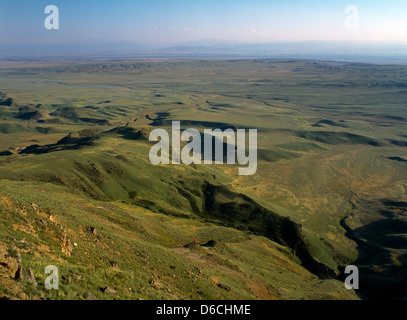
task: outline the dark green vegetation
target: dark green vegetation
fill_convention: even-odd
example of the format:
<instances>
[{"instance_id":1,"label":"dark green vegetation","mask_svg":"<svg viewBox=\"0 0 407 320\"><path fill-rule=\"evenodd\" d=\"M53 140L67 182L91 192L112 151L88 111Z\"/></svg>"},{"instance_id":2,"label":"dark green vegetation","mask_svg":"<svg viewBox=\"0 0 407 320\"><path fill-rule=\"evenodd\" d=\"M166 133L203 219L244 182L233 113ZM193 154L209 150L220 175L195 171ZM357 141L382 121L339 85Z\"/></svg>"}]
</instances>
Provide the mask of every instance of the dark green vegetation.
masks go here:
<instances>
[{"instance_id":1,"label":"dark green vegetation","mask_svg":"<svg viewBox=\"0 0 407 320\"><path fill-rule=\"evenodd\" d=\"M406 225L407 97L407 67L307 62L260 61L63 62L1 64L0 73L0 294L8 297L78 299L302 299L357 299L355 292L344 289L342 269L355 262L361 269L361 294L366 297L398 298L406 296L407 229ZM152 166L148 161L150 129L158 127L170 128L172 120L180 120L184 128L258 128L259 160L257 175L246 177L238 176L238 166ZM60 291L47 291L44 287L44 268L50 264L58 265L61 276Z\"/></svg>"}]
</instances>

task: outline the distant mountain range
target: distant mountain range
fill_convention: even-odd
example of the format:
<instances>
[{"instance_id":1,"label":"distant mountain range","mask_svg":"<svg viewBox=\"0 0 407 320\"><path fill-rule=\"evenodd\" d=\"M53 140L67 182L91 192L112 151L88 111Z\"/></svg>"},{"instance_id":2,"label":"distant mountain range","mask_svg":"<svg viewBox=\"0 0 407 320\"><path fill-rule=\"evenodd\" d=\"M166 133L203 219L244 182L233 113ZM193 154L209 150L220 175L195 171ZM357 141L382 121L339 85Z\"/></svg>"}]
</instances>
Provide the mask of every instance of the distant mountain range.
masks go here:
<instances>
[{"instance_id":1,"label":"distant mountain range","mask_svg":"<svg viewBox=\"0 0 407 320\"><path fill-rule=\"evenodd\" d=\"M134 43L130 42L96 42L92 42L53 44L15 44L3 45L0 52L0 59L4 60L39 59L120 59L143 58L169 58L173 57L186 58L288 58L303 59L340 60L360 62L389 63L407 64L407 44L371 43L310 41L302 42L257 43L244 43L201 41L188 42L175 45Z\"/></svg>"}]
</instances>

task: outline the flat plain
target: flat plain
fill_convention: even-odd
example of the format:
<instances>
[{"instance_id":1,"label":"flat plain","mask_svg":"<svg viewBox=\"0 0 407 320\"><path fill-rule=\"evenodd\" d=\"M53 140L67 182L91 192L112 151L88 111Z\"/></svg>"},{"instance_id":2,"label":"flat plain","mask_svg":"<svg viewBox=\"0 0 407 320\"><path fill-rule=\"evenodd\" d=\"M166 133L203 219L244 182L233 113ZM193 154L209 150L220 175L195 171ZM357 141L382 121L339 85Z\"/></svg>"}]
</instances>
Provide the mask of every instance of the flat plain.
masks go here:
<instances>
[{"instance_id":1,"label":"flat plain","mask_svg":"<svg viewBox=\"0 0 407 320\"><path fill-rule=\"evenodd\" d=\"M407 270L407 66L288 60L175 60L17 62L0 64L0 250L15 260L15 268L5 263L0 269L0 295L25 299L327 299L406 298ZM258 129L258 170L254 176L238 176L238 165L151 165L148 156L152 143L148 141L149 132L156 128L170 129L172 120L180 120L183 129ZM357 292L345 289L343 268L352 263L360 269L360 288ZM48 291L44 287L46 265L57 265L62 278L59 291Z\"/></svg>"}]
</instances>

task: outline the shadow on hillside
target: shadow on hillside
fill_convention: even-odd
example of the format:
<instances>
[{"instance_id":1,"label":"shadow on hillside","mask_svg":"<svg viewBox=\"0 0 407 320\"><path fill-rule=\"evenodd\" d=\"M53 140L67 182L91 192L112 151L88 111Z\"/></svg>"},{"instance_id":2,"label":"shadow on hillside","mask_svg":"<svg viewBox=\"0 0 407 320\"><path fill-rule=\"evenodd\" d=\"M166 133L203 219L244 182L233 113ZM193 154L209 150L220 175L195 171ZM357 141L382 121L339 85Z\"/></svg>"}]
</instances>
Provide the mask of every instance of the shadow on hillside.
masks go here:
<instances>
[{"instance_id":1,"label":"shadow on hillside","mask_svg":"<svg viewBox=\"0 0 407 320\"><path fill-rule=\"evenodd\" d=\"M62 139L56 143L42 146L40 145L32 145L23 149L18 153L22 154L45 154L47 153L68 150L77 150L84 147L92 146L95 140L100 139L100 134L95 133L88 135L75 137L75 135L70 134Z\"/></svg>"},{"instance_id":2,"label":"shadow on hillside","mask_svg":"<svg viewBox=\"0 0 407 320\"><path fill-rule=\"evenodd\" d=\"M356 242L358 246L359 257L353 264L359 268L360 284L360 293L364 298L373 299L401 299L407 297L407 203L388 200L381 200L381 209L379 204L371 205L372 210L384 218L361 227L354 230L347 229L347 236Z\"/></svg>"}]
</instances>

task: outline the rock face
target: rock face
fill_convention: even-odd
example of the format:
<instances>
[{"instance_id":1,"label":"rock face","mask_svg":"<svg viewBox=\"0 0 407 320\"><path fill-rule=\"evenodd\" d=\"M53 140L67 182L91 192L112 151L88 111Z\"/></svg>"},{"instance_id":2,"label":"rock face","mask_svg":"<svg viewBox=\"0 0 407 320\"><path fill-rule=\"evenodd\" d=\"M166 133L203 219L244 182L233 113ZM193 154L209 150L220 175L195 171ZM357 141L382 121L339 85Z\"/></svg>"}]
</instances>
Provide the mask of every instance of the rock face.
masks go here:
<instances>
[{"instance_id":1,"label":"rock face","mask_svg":"<svg viewBox=\"0 0 407 320\"><path fill-rule=\"evenodd\" d=\"M22 280L23 276L21 260L21 256L18 251L12 249L5 244L0 241L0 288L7 290L14 293L10 296L7 295L3 296L0 293L0 300L25 300L29 297L23 292L24 286L22 282L17 280Z\"/></svg>"},{"instance_id":2,"label":"rock face","mask_svg":"<svg viewBox=\"0 0 407 320\"><path fill-rule=\"evenodd\" d=\"M98 300L95 295L90 292L89 291L87 298L87 300Z\"/></svg>"},{"instance_id":3,"label":"rock face","mask_svg":"<svg viewBox=\"0 0 407 320\"><path fill-rule=\"evenodd\" d=\"M0 276L5 274L12 279L22 279L23 275L22 276L21 255L16 251L11 250L6 247L6 245L0 242Z\"/></svg>"},{"instance_id":4,"label":"rock face","mask_svg":"<svg viewBox=\"0 0 407 320\"><path fill-rule=\"evenodd\" d=\"M227 291L231 291L231 288L229 286L219 283L217 286Z\"/></svg>"},{"instance_id":5,"label":"rock face","mask_svg":"<svg viewBox=\"0 0 407 320\"><path fill-rule=\"evenodd\" d=\"M67 255L67 256L71 256L72 250L73 252L73 246L71 242L66 233L65 232L62 242L61 246L62 252L63 253Z\"/></svg>"},{"instance_id":6,"label":"rock face","mask_svg":"<svg viewBox=\"0 0 407 320\"><path fill-rule=\"evenodd\" d=\"M107 286L103 288L98 289L100 290L99 291L104 293L107 294L115 295L118 292L112 288L108 286Z\"/></svg>"},{"instance_id":7,"label":"rock face","mask_svg":"<svg viewBox=\"0 0 407 320\"><path fill-rule=\"evenodd\" d=\"M25 276L24 276L26 281L35 288L37 287L37 282L35 278L34 272L30 269L26 269L25 272Z\"/></svg>"}]
</instances>

